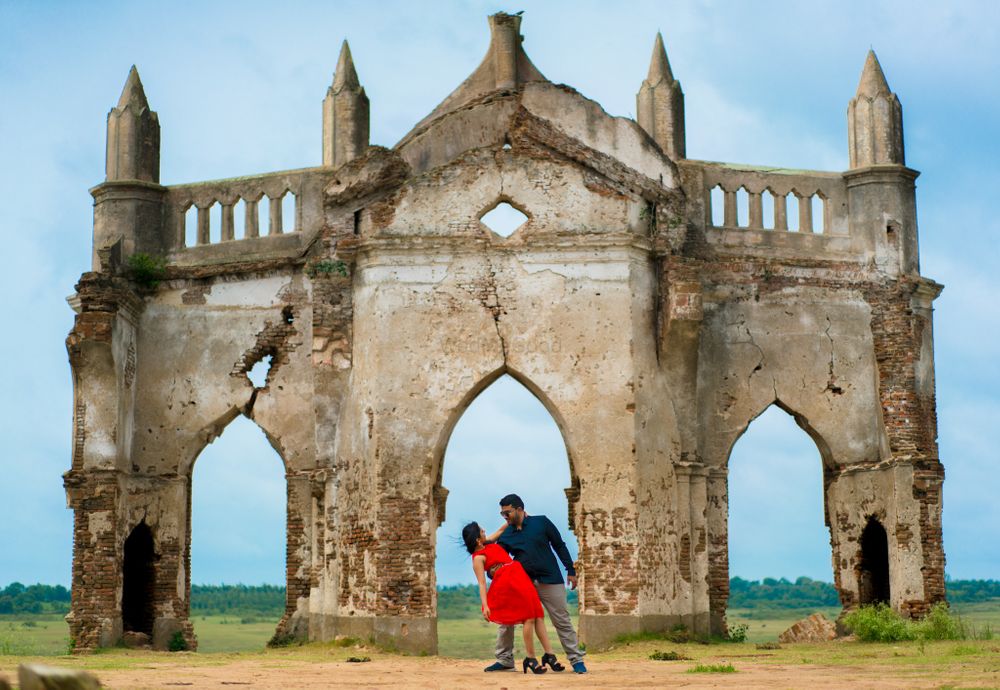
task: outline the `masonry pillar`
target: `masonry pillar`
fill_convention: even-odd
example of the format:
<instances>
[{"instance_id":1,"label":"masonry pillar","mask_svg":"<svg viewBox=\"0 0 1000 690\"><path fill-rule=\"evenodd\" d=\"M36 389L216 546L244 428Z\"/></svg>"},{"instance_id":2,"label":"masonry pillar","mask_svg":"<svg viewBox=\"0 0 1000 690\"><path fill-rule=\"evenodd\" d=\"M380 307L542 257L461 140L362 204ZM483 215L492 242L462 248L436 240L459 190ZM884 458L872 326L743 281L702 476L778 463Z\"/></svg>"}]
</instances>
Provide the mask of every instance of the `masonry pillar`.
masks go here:
<instances>
[{"instance_id":1,"label":"masonry pillar","mask_svg":"<svg viewBox=\"0 0 1000 690\"><path fill-rule=\"evenodd\" d=\"M275 633L276 637L291 637L304 640L309 636L309 601L312 579L314 541L311 537L316 521L313 508L314 498L314 483L310 472L286 474L287 503L286 530L286 609Z\"/></svg>"},{"instance_id":2,"label":"masonry pillar","mask_svg":"<svg viewBox=\"0 0 1000 690\"><path fill-rule=\"evenodd\" d=\"M75 648L80 650L115 644L121 636L121 524L123 520L123 476L129 469L134 397L135 358L135 325L143 304L122 280L88 272L77 285L77 296L72 302L77 317L66 342L74 383L74 429L71 468L64 476L68 507L74 510L74 544L71 612L68 619Z\"/></svg>"},{"instance_id":3,"label":"masonry pillar","mask_svg":"<svg viewBox=\"0 0 1000 690\"><path fill-rule=\"evenodd\" d=\"M711 634L724 635L728 632L726 613L730 591L729 586L728 535L728 474L726 469L717 467L709 467L706 482L708 538L707 550L708 566L707 574L708 590L709 630Z\"/></svg>"}]
</instances>

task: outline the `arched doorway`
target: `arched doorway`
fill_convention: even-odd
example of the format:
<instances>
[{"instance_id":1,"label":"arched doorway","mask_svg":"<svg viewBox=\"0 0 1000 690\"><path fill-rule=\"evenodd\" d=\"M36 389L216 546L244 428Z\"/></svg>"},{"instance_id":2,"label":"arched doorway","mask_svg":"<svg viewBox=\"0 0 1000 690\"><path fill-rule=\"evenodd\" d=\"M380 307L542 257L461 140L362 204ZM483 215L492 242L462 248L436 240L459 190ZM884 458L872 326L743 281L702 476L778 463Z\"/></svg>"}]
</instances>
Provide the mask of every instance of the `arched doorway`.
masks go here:
<instances>
[{"instance_id":1,"label":"arched doorway","mask_svg":"<svg viewBox=\"0 0 1000 690\"><path fill-rule=\"evenodd\" d=\"M786 606L791 616L803 617L818 611L836 617L840 603L833 585L831 538L825 512L823 443L803 418L799 417L779 403L774 403L754 419L732 447L728 463L728 557L730 588L727 610L727 622L731 630L735 624L748 624L752 638L771 638L783 631L771 620Z\"/></svg>"},{"instance_id":2,"label":"arched doorway","mask_svg":"<svg viewBox=\"0 0 1000 690\"><path fill-rule=\"evenodd\" d=\"M882 524L872 515L861 534L857 573L859 592L859 604L866 605L890 602L890 586L888 536Z\"/></svg>"},{"instance_id":3,"label":"arched doorway","mask_svg":"<svg viewBox=\"0 0 1000 690\"><path fill-rule=\"evenodd\" d=\"M462 413L448 440L443 460L440 484L448 490L446 519L438 528L436 543L436 576L438 587L438 628L439 654L480 658L493 650L497 627L479 618L479 602L469 556L461 543L461 528L470 521L478 521L489 532L501 526L498 500L509 492L520 495L529 514L546 514L558 528L573 558L578 555L576 538L569 528L565 489L572 485L570 465L564 438L554 418L535 395L511 375L502 375L480 392ZM571 615L576 611L574 594L570 599ZM559 639L549 630L553 640ZM521 644L518 634L515 645Z\"/></svg>"},{"instance_id":4,"label":"arched doorway","mask_svg":"<svg viewBox=\"0 0 1000 690\"><path fill-rule=\"evenodd\" d=\"M264 433L254 422L241 415L227 425L222 435L200 453L191 471L191 534L190 538L191 618L198 640L199 652L238 651L262 648L272 636L285 608L286 519L287 503L284 463Z\"/></svg>"},{"instance_id":5,"label":"arched doorway","mask_svg":"<svg viewBox=\"0 0 1000 690\"><path fill-rule=\"evenodd\" d=\"M151 637L153 633L155 581L155 563L156 557L152 532L143 520L134 528L125 541L123 551L122 623L124 632L142 633Z\"/></svg>"}]
</instances>

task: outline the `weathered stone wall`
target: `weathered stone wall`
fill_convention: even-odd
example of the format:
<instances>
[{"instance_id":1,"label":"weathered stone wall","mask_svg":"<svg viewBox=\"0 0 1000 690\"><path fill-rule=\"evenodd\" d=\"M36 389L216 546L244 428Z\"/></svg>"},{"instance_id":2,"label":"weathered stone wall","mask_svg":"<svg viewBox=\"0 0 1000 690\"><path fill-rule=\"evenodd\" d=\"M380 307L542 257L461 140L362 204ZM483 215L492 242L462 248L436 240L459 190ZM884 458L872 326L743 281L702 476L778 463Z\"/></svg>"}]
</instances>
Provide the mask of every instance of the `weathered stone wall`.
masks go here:
<instances>
[{"instance_id":1,"label":"weathered stone wall","mask_svg":"<svg viewBox=\"0 0 1000 690\"><path fill-rule=\"evenodd\" d=\"M151 595L153 644L164 649L177 633L196 647L190 616L191 479L197 456L239 414L258 423L284 463L287 485L287 608L275 635L323 640L345 633L412 651L436 651L435 533L448 507L441 465L452 430L472 400L501 375L511 374L540 399L562 432L570 461L569 518L579 544L580 636L595 648L621 634L686 625L699 632L725 632L728 595L728 459L735 441L770 404L788 411L815 442L821 458L835 582L845 608L865 603L872 554L862 549L861 534L873 520L885 529L890 604L915 616L944 597L940 489L944 474L937 456L931 305L941 287L919 275L913 172L899 161L838 173L787 171L672 159L683 150L682 100L659 41L650 74L669 81L672 96L646 103L679 111L647 114L659 129L651 133L542 76L519 47L519 17L497 15L494 40L514 49L493 50L478 70L394 148L344 146L326 167L178 186L115 178L95 188L95 271L83 275L72 303L78 314L67 343L75 381L73 459L64 481L75 516L71 633L79 650L115 644L123 635L124 542L140 523L151 531L155 558ZM368 132L367 102L345 46L338 69L356 107L327 109L326 131ZM501 201L520 209L528 220L508 238L491 232L480 219ZM137 251L166 255L164 275L143 276L123 263ZM137 75L130 76L122 102L148 109ZM265 384L255 388L246 373L267 356L272 364ZM197 209L197 244L185 248L185 213ZM233 239L237 199L248 207L244 239ZM212 243L210 208L222 204L222 242ZM720 186L725 199L722 224L713 221L711 191ZM774 197L774 224L764 227L762 195ZM737 219L737 194L748 194L749 222ZM797 198L799 231L791 231L786 204ZM158 155L113 168L151 170ZM265 230L257 221L258 204L269 204L271 221ZM279 215L286 194L296 196L292 218Z\"/></svg>"}]
</instances>

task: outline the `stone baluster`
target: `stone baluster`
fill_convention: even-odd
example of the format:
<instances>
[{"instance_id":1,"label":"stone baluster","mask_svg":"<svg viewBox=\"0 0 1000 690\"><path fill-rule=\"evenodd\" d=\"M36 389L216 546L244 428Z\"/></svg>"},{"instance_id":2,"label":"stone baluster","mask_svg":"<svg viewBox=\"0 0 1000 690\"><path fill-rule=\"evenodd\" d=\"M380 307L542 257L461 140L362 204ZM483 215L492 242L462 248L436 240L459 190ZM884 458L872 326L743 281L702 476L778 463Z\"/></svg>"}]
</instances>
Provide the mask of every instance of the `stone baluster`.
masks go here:
<instances>
[{"instance_id":1,"label":"stone baluster","mask_svg":"<svg viewBox=\"0 0 1000 690\"><path fill-rule=\"evenodd\" d=\"M736 191L730 191L723 188L724 194L724 216L723 225L726 227L738 227L737 214L737 208Z\"/></svg>"},{"instance_id":2,"label":"stone baluster","mask_svg":"<svg viewBox=\"0 0 1000 690\"><path fill-rule=\"evenodd\" d=\"M278 235L282 234L282 196L269 197L269 224L268 235Z\"/></svg>"},{"instance_id":3,"label":"stone baluster","mask_svg":"<svg viewBox=\"0 0 1000 690\"><path fill-rule=\"evenodd\" d=\"M777 194L772 191L772 195L774 202L774 230L788 231L787 218L787 194Z\"/></svg>"},{"instance_id":4,"label":"stone baluster","mask_svg":"<svg viewBox=\"0 0 1000 690\"><path fill-rule=\"evenodd\" d=\"M260 194L255 197L244 197L245 207L245 215L244 238L246 239L259 237L259 221L258 204L264 194Z\"/></svg>"},{"instance_id":5,"label":"stone baluster","mask_svg":"<svg viewBox=\"0 0 1000 690\"><path fill-rule=\"evenodd\" d=\"M234 228L234 209L235 199L221 201L221 229L220 238L223 242L235 239Z\"/></svg>"},{"instance_id":6,"label":"stone baluster","mask_svg":"<svg viewBox=\"0 0 1000 690\"><path fill-rule=\"evenodd\" d=\"M210 210L212 203L211 201L206 205L196 204L197 210L197 237L196 241L198 245L205 245L210 244Z\"/></svg>"},{"instance_id":7,"label":"stone baluster","mask_svg":"<svg viewBox=\"0 0 1000 690\"><path fill-rule=\"evenodd\" d=\"M762 192L752 192L748 190L749 200L749 228L756 229L763 229Z\"/></svg>"},{"instance_id":8,"label":"stone baluster","mask_svg":"<svg viewBox=\"0 0 1000 690\"><path fill-rule=\"evenodd\" d=\"M799 232L808 233L813 233L812 213L811 196L799 196Z\"/></svg>"}]
</instances>

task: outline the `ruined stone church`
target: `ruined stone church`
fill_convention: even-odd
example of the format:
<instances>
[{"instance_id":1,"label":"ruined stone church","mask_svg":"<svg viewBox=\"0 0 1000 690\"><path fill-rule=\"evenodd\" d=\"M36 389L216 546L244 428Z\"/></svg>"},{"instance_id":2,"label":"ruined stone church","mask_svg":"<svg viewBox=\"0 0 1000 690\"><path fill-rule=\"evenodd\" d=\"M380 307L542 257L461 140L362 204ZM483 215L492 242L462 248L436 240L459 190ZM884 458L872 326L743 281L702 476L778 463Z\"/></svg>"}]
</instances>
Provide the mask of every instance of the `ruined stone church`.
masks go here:
<instances>
[{"instance_id":1,"label":"ruined stone church","mask_svg":"<svg viewBox=\"0 0 1000 690\"><path fill-rule=\"evenodd\" d=\"M751 421L773 404L790 413L820 450L834 580L845 609L880 600L913 617L944 598L940 465L937 442L931 305L942 287L919 274L915 172L905 166L901 109L873 53L868 54L857 91L847 107L849 170L817 172L695 161L686 156L684 96L659 38L637 96L637 120L613 116L570 87L548 81L522 49L521 16L490 16L491 43L480 66L391 149L369 144L369 103L345 42L322 108L322 166L166 187L159 182L159 123L134 68L107 122L106 180L94 188L93 258L70 300L77 317L67 342L74 384L73 463L63 479L74 518L71 631L77 650L117 644L126 631L148 635L157 649L180 637L196 648L190 613L191 477L198 454L240 414L258 424L284 462L287 481L287 604L276 634L322 641L344 633L414 652L436 653L435 534L448 506L441 466L451 431L467 406L499 376L511 375L539 399L559 426L569 457L568 511L579 549L581 639L595 649L618 635L685 625L696 632L725 632L729 580L727 464L731 449ZM492 231L483 217L501 205L518 210L525 221L510 234ZM271 363L265 382L254 384L247 373L260 362Z\"/></svg>"}]
</instances>

